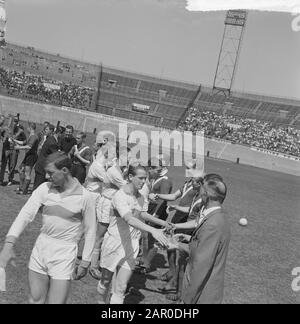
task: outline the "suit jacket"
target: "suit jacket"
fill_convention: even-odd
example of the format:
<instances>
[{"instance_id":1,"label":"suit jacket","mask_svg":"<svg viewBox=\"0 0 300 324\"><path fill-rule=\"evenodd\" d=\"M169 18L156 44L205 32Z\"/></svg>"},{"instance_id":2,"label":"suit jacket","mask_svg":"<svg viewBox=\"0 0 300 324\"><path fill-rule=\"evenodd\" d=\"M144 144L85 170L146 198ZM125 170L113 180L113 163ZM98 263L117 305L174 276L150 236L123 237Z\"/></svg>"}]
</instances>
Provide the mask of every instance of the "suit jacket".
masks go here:
<instances>
[{"instance_id":1,"label":"suit jacket","mask_svg":"<svg viewBox=\"0 0 300 324\"><path fill-rule=\"evenodd\" d=\"M58 151L59 148L58 143L54 136L49 136L43 145L39 154L38 160L35 167L36 172L43 174L45 173L44 169L44 165L47 157L51 154Z\"/></svg>"},{"instance_id":2,"label":"suit jacket","mask_svg":"<svg viewBox=\"0 0 300 324\"><path fill-rule=\"evenodd\" d=\"M186 269L183 280L182 297L182 301L187 304L218 304L222 303L223 297L224 286L225 266L228 253L230 238L230 228L229 223L222 209L218 209L209 213L194 232L190 242L190 253Z\"/></svg>"}]
</instances>

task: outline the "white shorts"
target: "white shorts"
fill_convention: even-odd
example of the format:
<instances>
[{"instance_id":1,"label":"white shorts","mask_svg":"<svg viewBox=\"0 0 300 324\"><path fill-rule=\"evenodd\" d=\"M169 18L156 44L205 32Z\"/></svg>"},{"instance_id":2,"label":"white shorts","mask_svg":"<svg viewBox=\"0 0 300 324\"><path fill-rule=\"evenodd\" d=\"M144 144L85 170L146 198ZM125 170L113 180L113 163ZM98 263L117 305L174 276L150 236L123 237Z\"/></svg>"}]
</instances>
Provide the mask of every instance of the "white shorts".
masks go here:
<instances>
[{"instance_id":1,"label":"white shorts","mask_svg":"<svg viewBox=\"0 0 300 324\"><path fill-rule=\"evenodd\" d=\"M72 276L75 266L77 255L78 247L76 243L71 243L57 239L52 238L44 234L40 234L36 242L31 255L29 263L29 269L35 272L49 276L53 279L58 280L71 280Z\"/></svg>"},{"instance_id":2,"label":"white shorts","mask_svg":"<svg viewBox=\"0 0 300 324\"><path fill-rule=\"evenodd\" d=\"M99 223L103 223L108 224L110 223L110 211L112 203L112 200L109 199L103 196L101 196L97 203L96 208L96 212L97 218Z\"/></svg>"},{"instance_id":3,"label":"white shorts","mask_svg":"<svg viewBox=\"0 0 300 324\"><path fill-rule=\"evenodd\" d=\"M101 250L100 267L107 269L113 273L119 267L134 271L135 266L135 261L138 255L139 251L139 239L130 240L123 245L120 238L119 239L113 236L106 232L102 245Z\"/></svg>"}]
</instances>

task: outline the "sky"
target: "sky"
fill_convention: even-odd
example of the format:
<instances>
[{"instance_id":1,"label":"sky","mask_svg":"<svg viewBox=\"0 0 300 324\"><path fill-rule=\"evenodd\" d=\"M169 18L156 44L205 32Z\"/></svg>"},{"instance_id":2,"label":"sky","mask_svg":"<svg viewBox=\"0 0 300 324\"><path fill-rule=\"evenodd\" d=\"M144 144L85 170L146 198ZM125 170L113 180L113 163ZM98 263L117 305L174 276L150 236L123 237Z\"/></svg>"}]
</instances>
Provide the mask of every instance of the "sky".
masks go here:
<instances>
[{"instance_id":1,"label":"sky","mask_svg":"<svg viewBox=\"0 0 300 324\"><path fill-rule=\"evenodd\" d=\"M225 11L210 12L188 11L184 0L6 0L7 20L7 41L36 48L87 61L134 72L143 73L164 78L212 86L216 69L224 28ZM297 24L298 17L290 13L249 11L233 90L289 98L300 99L300 31L293 30L292 23Z\"/></svg>"}]
</instances>

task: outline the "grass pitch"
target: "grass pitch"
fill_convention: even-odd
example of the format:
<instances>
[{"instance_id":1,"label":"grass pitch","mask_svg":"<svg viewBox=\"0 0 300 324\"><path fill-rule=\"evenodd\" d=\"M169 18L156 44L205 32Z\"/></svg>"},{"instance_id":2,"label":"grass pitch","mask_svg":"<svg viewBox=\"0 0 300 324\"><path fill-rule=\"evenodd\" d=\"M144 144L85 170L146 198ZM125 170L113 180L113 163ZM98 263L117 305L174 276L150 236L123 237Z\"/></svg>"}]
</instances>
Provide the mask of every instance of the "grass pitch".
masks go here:
<instances>
[{"instance_id":1,"label":"grass pitch","mask_svg":"<svg viewBox=\"0 0 300 324\"><path fill-rule=\"evenodd\" d=\"M300 178L293 176L226 162L208 159L206 163L206 172L215 172L223 176L228 186L228 195L224 205L231 224L232 236L226 270L224 303L300 303L300 293L293 292L291 285L293 278L291 273L293 268L300 267L300 246L299 241L300 229L299 204ZM27 272L27 266L32 248L41 226L41 218L39 214L33 223L29 225L16 244L17 262L17 268L9 266L7 270L7 293L0 293L0 304L18 304L27 303L28 287ZM164 284L157 278L167 270L167 264L164 253L160 253L155 260L156 270L148 275L134 275L130 283L136 293L127 295L125 303L161 304L170 303L158 289ZM0 187L0 241L2 246L5 236L12 222L27 199L14 193L16 186L11 187ZM73 282L69 302L73 304L93 304L97 302L96 281L88 275L79 282ZM183 168L172 168L169 173L174 182L174 191L185 181ZM246 217L248 221L248 227L240 227L238 222L241 217Z\"/></svg>"}]
</instances>

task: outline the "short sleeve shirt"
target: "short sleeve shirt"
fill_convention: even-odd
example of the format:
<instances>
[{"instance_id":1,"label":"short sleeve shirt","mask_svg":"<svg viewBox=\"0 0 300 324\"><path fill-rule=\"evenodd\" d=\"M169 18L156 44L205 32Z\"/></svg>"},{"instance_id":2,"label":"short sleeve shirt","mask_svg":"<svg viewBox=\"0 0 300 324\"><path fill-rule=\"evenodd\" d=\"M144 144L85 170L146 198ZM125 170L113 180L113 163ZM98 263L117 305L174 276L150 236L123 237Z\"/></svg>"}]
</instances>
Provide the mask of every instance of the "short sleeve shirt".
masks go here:
<instances>
[{"instance_id":1,"label":"short sleeve shirt","mask_svg":"<svg viewBox=\"0 0 300 324\"><path fill-rule=\"evenodd\" d=\"M125 241L139 239L141 234L140 230L135 228L131 226L124 220L124 216L129 213L132 213L133 217L140 219L141 212L144 211L144 198L140 193L137 198L133 196L128 194L121 188L114 196L112 200L111 219L108 231L109 234L115 237Z\"/></svg>"}]
</instances>

